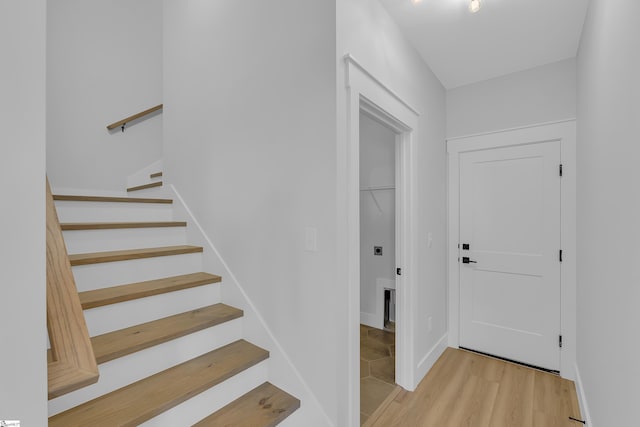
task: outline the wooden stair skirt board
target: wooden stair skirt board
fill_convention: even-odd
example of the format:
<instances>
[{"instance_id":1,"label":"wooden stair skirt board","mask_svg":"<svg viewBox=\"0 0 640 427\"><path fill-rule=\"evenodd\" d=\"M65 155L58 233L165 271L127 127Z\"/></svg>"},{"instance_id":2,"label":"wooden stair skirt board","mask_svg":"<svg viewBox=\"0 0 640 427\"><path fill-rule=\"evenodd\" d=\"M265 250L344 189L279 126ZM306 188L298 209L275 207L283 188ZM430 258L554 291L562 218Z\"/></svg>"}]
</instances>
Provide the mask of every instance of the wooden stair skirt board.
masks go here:
<instances>
[{"instance_id":1,"label":"wooden stair skirt board","mask_svg":"<svg viewBox=\"0 0 640 427\"><path fill-rule=\"evenodd\" d=\"M159 171L161 172L158 172L150 174L150 177L151 179L161 177L163 176L163 172Z\"/></svg>"},{"instance_id":2,"label":"wooden stair skirt board","mask_svg":"<svg viewBox=\"0 0 640 427\"><path fill-rule=\"evenodd\" d=\"M47 178L46 183L46 310L47 330L51 348L47 357L47 392L49 400L99 381L99 373L73 275L50 186Z\"/></svg>"},{"instance_id":3,"label":"wooden stair skirt board","mask_svg":"<svg viewBox=\"0 0 640 427\"><path fill-rule=\"evenodd\" d=\"M151 183L133 187L127 188L127 192L129 192L147 189L156 187L160 187L163 185L162 181L158 181L158 182Z\"/></svg>"},{"instance_id":4,"label":"wooden stair skirt board","mask_svg":"<svg viewBox=\"0 0 640 427\"><path fill-rule=\"evenodd\" d=\"M83 230L96 230L119 229L142 228L153 228L176 227L186 227L186 221L163 221L159 222L135 222L91 223L65 223L61 224L62 231Z\"/></svg>"},{"instance_id":5,"label":"wooden stair skirt board","mask_svg":"<svg viewBox=\"0 0 640 427\"><path fill-rule=\"evenodd\" d=\"M216 275L203 272L194 273L122 285L82 292L79 293L80 301L83 309L88 309L117 303L146 297L185 289L215 283L221 282L221 277Z\"/></svg>"},{"instance_id":6,"label":"wooden stair skirt board","mask_svg":"<svg viewBox=\"0 0 640 427\"><path fill-rule=\"evenodd\" d=\"M224 304L219 303L210 306L197 309L108 333L90 338L93 348L97 363L100 364L192 333L242 317L244 311Z\"/></svg>"},{"instance_id":7,"label":"wooden stair skirt board","mask_svg":"<svg viewBox=\"0 0 640 427\"><path fill-rule=\"evenodd\" d=\"M197 423L192 427L218 427L222 426L271 427L276 426L300 407L300 401L272 384L267 382L242 396L208 417Z\"/></svg>"},{"instance_id":8,"label":"wooden stair skirt board","mask_svg":"<svg viewBox=\"0 0 640 427\"><path fill-rule=\"evenodd\" d=\"M123 427L136 426L243 371L268 358L269 352L242 339L215 350L136 382L49 418L49 427L68 427L73 426L110 427L116 426Z\"/></svg>"},{"instance_id":9,"label":"wooden stair skirt board","mask_svg":"<svg viewBox=\"0 0 640 427\"><path fill-rule=\"evenodd\" d=\"M65 195L53 195L53 199L59 201L67 201L90 202L105 202L128 203L146 203L169 204L173 203L173 199L153 198L144 198L122 197L100 196Z\"/></svg>"},{"instance_id":10,"label":"wooden stair skirt board","mask_svg":"<svg viewBox=\"0 0 640 427\"><path fill-rule=\"evenodd\" d=\"M73 266L102 263L138 259L147 258L203 252L203 248L198 246L183 245L173 246L150 248L112 251L90 253L86 253L69 255L69 259L72 267Z\"/></svg>"}]
</instances>

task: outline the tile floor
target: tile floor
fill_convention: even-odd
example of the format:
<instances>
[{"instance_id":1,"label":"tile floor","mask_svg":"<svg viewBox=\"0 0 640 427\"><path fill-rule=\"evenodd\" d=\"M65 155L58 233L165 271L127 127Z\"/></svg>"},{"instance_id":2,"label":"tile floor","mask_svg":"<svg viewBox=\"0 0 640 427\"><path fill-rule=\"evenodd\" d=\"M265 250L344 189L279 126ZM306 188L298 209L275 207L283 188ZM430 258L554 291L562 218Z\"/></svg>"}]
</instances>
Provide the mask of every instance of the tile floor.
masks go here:
<instances>
[{"instance_id":1,"label":"tile floor","mask_svg":"<svg viewBox=\"0 0 640 427\"><path fill-rule=\"evenodd\" d=\"M360 348L361 352L360 367L361 382L360 386L361 400L361 425L365 422L395 388L395 333L366 326L360 324Z\"/></svg>"}]
</instances>

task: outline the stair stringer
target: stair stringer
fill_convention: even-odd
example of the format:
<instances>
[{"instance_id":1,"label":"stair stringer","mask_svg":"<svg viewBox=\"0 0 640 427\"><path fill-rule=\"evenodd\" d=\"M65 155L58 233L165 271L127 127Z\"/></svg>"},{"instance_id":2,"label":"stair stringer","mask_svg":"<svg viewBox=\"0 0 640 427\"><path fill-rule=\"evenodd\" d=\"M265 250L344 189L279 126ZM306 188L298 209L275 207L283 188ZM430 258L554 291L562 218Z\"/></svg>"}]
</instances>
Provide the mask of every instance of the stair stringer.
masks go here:
<instances>
[{"instance_id":1,"label":"stair stringer","mask_svg":"<svg viewBox=\"0 0 640 427\"><path fill-rule=\"evenodd\" d=\"M187 220L191 226L187 228L187 241L194 245L198 245L204 247L203 260L203 267L205 271L214 271L224 278L224 291L223 302L228 303L244 310L243 324L244 330L244 338L270 351L269 366L269 376L272 383L298 398L301 402L300 408L278 425L284 427L291 426L320 427L335 426L322 407L319 401L294 364L274 335L262 316L216 248L173 184L166 184L166 188L174 195L174 218Z\"/></svg>"}]
</instances>

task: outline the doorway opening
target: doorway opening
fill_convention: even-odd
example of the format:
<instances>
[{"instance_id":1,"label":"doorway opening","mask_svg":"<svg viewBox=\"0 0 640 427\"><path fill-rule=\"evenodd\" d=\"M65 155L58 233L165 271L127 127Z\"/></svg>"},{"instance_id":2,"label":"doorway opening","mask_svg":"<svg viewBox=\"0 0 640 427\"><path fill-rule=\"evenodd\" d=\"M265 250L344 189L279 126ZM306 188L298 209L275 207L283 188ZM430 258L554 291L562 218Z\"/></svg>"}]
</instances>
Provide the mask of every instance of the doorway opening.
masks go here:
<instances>
[{"instance_id":1,"label":"doorway opening","mask_svg":"<svg viewBox=\"0 0 640 427\"><path fill-rule=\"evenodd\" d=\"M361 110L359 117L360 135L359 139L360 215L360 400L361 423L369 418L375 411L396 388L395 349L396 306L395 302L396 284L396 147L398 134L383 123Z\"/></svg>"},{"instance_id":2,"label":"doorway opening","mask_svg":"<svg viewBox=\"0 0 640 427\"><path fill-rule=\"evenodd\" d=\"M348 379L346 415L348 425L360 425L360 384L361 372L360 357L361 315L360 292L360 251L360 119L363 114L391 130L395 135L395 272L395 321L396 325L395 344L395 384L407 390L414 390L417 385L415 351L415 313L417 304L415 300L415 269L414 250L418 243L418 237L414 225L417 220L416 204L412 202L418 178L413 152L417 137L419 112L369 72L350 55L345 55L347 70L347 142L342 152L339 173L345 185L339 186L339 199L347 214L343 217L344 243L345 252L340 267L347 279L348 297L347 325L347 371ZM384 307L384 294L381 294L382 303Z\"/></svg>"},{"instance_id":3,"label":"doorway opening","mask_svg":"<svg viewBox=\"0 0 640 427\"><path fill-rule=\"evenodd\" d=\"M361 323L374 328L391 330L395 329L396 249L396 217L395 213L396 207L396 132L361 111L360 116L360 245L360 301Z\"/></svg>"}]
</instances>

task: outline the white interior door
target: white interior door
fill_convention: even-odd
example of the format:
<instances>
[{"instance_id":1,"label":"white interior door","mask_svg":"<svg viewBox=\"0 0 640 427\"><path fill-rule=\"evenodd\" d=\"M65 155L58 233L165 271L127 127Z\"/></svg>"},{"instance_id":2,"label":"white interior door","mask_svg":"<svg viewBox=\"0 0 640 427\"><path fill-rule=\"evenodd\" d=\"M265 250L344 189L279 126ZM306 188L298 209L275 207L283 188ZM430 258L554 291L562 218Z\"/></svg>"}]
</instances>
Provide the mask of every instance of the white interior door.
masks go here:
<instances>
[{"instance_id":1,"label":"white interior door","mask_svg":"<svg viewBox=\"0 0 640 427\"><path fill-rule=\"evenodd\" d=\"M460 153L460 346L556 371L560 370L559 336L560 328L560 178L559 174L560 142L554 141Z\"/></svg>"}]
</instances>

